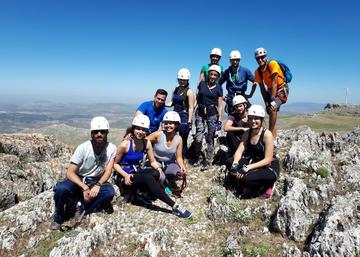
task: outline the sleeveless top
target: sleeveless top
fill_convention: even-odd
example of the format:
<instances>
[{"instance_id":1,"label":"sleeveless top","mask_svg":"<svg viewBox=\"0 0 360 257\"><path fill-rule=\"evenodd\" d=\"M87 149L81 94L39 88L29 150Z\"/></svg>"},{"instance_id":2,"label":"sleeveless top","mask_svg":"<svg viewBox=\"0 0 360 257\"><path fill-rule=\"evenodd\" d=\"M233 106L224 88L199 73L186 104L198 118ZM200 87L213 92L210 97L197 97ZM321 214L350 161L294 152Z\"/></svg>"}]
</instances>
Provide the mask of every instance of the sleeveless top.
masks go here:
<instances>
[{"instance_id":1,"label":"sleeveless top","mask_svg":"<svg viewBox=\"0 0 360 257\"><path fill-rule=\"evenodd\" d=\"M171 148L166 145L166 136L164 132L161 132L161 136L159 142L153 145L154 155L155 157L158 162L170 163L174 163L176 160L176 151L179 144L179 136L177 133L174 137L174 142Z\"/></svg>"},{"instance_id":2,"label":"sleeveless top","mask_svg":"<svg viewBox=\"0 0 360 257\"><path fill-rule=\"evenodd\" d=\"M251 136L252 129L249 130L249 135L244 156L245 156L248 158L252 159L252 163L255 162L262 160L265 156L265 149L264 136L266 129L267 128L263 128L263 131L262 131L259 139L257 144L252 144L250 134Z\"/></svg>"},{"instance_id":3,"label":"sleeveless top","mask_svg":"<svg viewBox=\"0 0 360 257\"><path fill-rule=\"evenodd\" d=\"M188 112L188 98L187 93L189 89L189 86L183 87L184 86L179 86L175 88L173 95L172 102L173 100L174 111L179 112Z\"/></svg>"},{"instance_id":4,"label":"sleeveless top","mask_svg":"<svg viewBox=\"0 0 360 257\"><path fill-rule=\"evenodd\" d=\"M146 149L146 144L144 139L142 140L143 144L143 148L141 152L137 152L133 150L133 139L131 139L130 142L130 144L128 152L123 155L119 163L122 168L126 173L130 173L139 169L140 169L139 164L140 166L140 161L143 159L144 153Z\"/></svg>"}]
</instances>

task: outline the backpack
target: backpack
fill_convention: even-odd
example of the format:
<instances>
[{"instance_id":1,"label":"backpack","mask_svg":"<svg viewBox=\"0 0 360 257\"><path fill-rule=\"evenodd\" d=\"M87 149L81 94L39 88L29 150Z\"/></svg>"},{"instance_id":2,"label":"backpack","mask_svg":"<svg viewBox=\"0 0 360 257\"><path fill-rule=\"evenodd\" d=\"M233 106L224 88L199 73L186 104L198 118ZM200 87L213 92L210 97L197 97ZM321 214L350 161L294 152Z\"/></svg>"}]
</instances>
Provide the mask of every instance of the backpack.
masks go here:
<instances>
[{"instance_id":1,"label":"backpack","mask_svg":"<svg viewBox=\"0 0 360 257\"><path fill-rule=\"evenodd\" d=\"M284 63L280 61L276 60L273 61L276 61L278 63L284 75L284 82L288 84L289 83L292 81L292 77L293 77L291 72L288 66ZM260 67L258 68L258 72L260 76L261 80L263 80L263 76ZM266 67L269 72L270 72L268 65L268 63Z\"/></svg>"}]
</instances>

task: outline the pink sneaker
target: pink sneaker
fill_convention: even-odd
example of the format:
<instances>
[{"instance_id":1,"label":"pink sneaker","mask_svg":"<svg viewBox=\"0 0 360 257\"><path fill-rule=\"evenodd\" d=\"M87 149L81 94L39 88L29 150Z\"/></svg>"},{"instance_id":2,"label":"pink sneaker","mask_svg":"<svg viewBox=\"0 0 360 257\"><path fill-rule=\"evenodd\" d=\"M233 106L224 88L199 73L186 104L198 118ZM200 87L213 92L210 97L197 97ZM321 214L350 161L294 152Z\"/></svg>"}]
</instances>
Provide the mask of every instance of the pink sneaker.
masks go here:
<instances>
[{"instance_id":1,"label":"pink sneaker","mask_svg":"<svg viewBox=\"0 0 360 257\"><path fill-rule=\"evenodd\" d=\"M268 199L272 196L273 190L271 186L270 188L266 189L264 193L259 197L262 199Z\"/></svg>"}]
</instances>

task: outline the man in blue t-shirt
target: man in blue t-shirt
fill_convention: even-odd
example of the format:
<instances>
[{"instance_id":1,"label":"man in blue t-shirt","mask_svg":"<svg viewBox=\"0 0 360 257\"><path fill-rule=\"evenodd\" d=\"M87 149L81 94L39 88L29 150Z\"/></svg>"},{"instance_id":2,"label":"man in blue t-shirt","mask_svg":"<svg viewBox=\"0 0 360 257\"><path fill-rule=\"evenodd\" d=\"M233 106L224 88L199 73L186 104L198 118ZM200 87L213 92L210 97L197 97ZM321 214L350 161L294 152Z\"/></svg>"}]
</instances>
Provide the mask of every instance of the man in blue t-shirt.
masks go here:
<instances>
[{"instance_id":1,"label":"man in blue t-shirt","mask_svg":"<svg viewBox=\"0 0 360 257\"><path fill-rule=\"evenodd\" d=\"M231 51L229 58L231 65L225 70L219 80L219 84L221 85L226 81L226 88L228 93L225 99L227 106L225 110L228 114L232 114L233 110L232 104L232 100L235 95L241 95L246 98L250 98L253 94L256 87L253 85L250 95L244 95L247 89L247 85L248 81L254 82L254 76L250 70L240 65L241 54L238 50Z\"/></svg>"},{"instance_id":2,"label":"man in blue t-shirt","mask_svg":"<svg viewBox=\"0 0 360 257\"><path fill-rule=\"evenodd\" d=\"M155 94L154 99L153 101L147 101L142 103L138 108L136 112L135 116L142 114L146 115L149 117L150 121L150 127L149 129L150 133L151 133L158 130L159 126L162 121L164 116L167 111L165 107L166 98L168 94L166 90L162 89L158 89Z\"/></svg>"}]
</instances>

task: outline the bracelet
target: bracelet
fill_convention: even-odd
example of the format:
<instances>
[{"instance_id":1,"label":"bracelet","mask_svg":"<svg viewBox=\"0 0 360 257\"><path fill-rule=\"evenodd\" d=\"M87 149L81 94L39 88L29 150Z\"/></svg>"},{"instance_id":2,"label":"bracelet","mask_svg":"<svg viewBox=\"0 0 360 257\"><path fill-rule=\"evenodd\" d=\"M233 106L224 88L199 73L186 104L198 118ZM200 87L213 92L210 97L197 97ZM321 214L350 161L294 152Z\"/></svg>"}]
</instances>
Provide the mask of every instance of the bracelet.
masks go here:
<instances>
[{"instance_id":1,"label":"bracelet","mask_svg":"<svg viewBox=\"0 0 360 257\"><path fill-rule=\"evenodd\" d=\"M98 182L94 185L101 187L103 185L99 182Z\"/></svg>"},{"instance_id":2,"label":"bracelet","mask_svg":"<svg viewBox=\"0 0 360 257\"><path fill-rule=\"evenodd\" d=\"M88 186L87 188L82 190L84 192L88 191L90 188Z\"/></svg>"}]
</instances>

